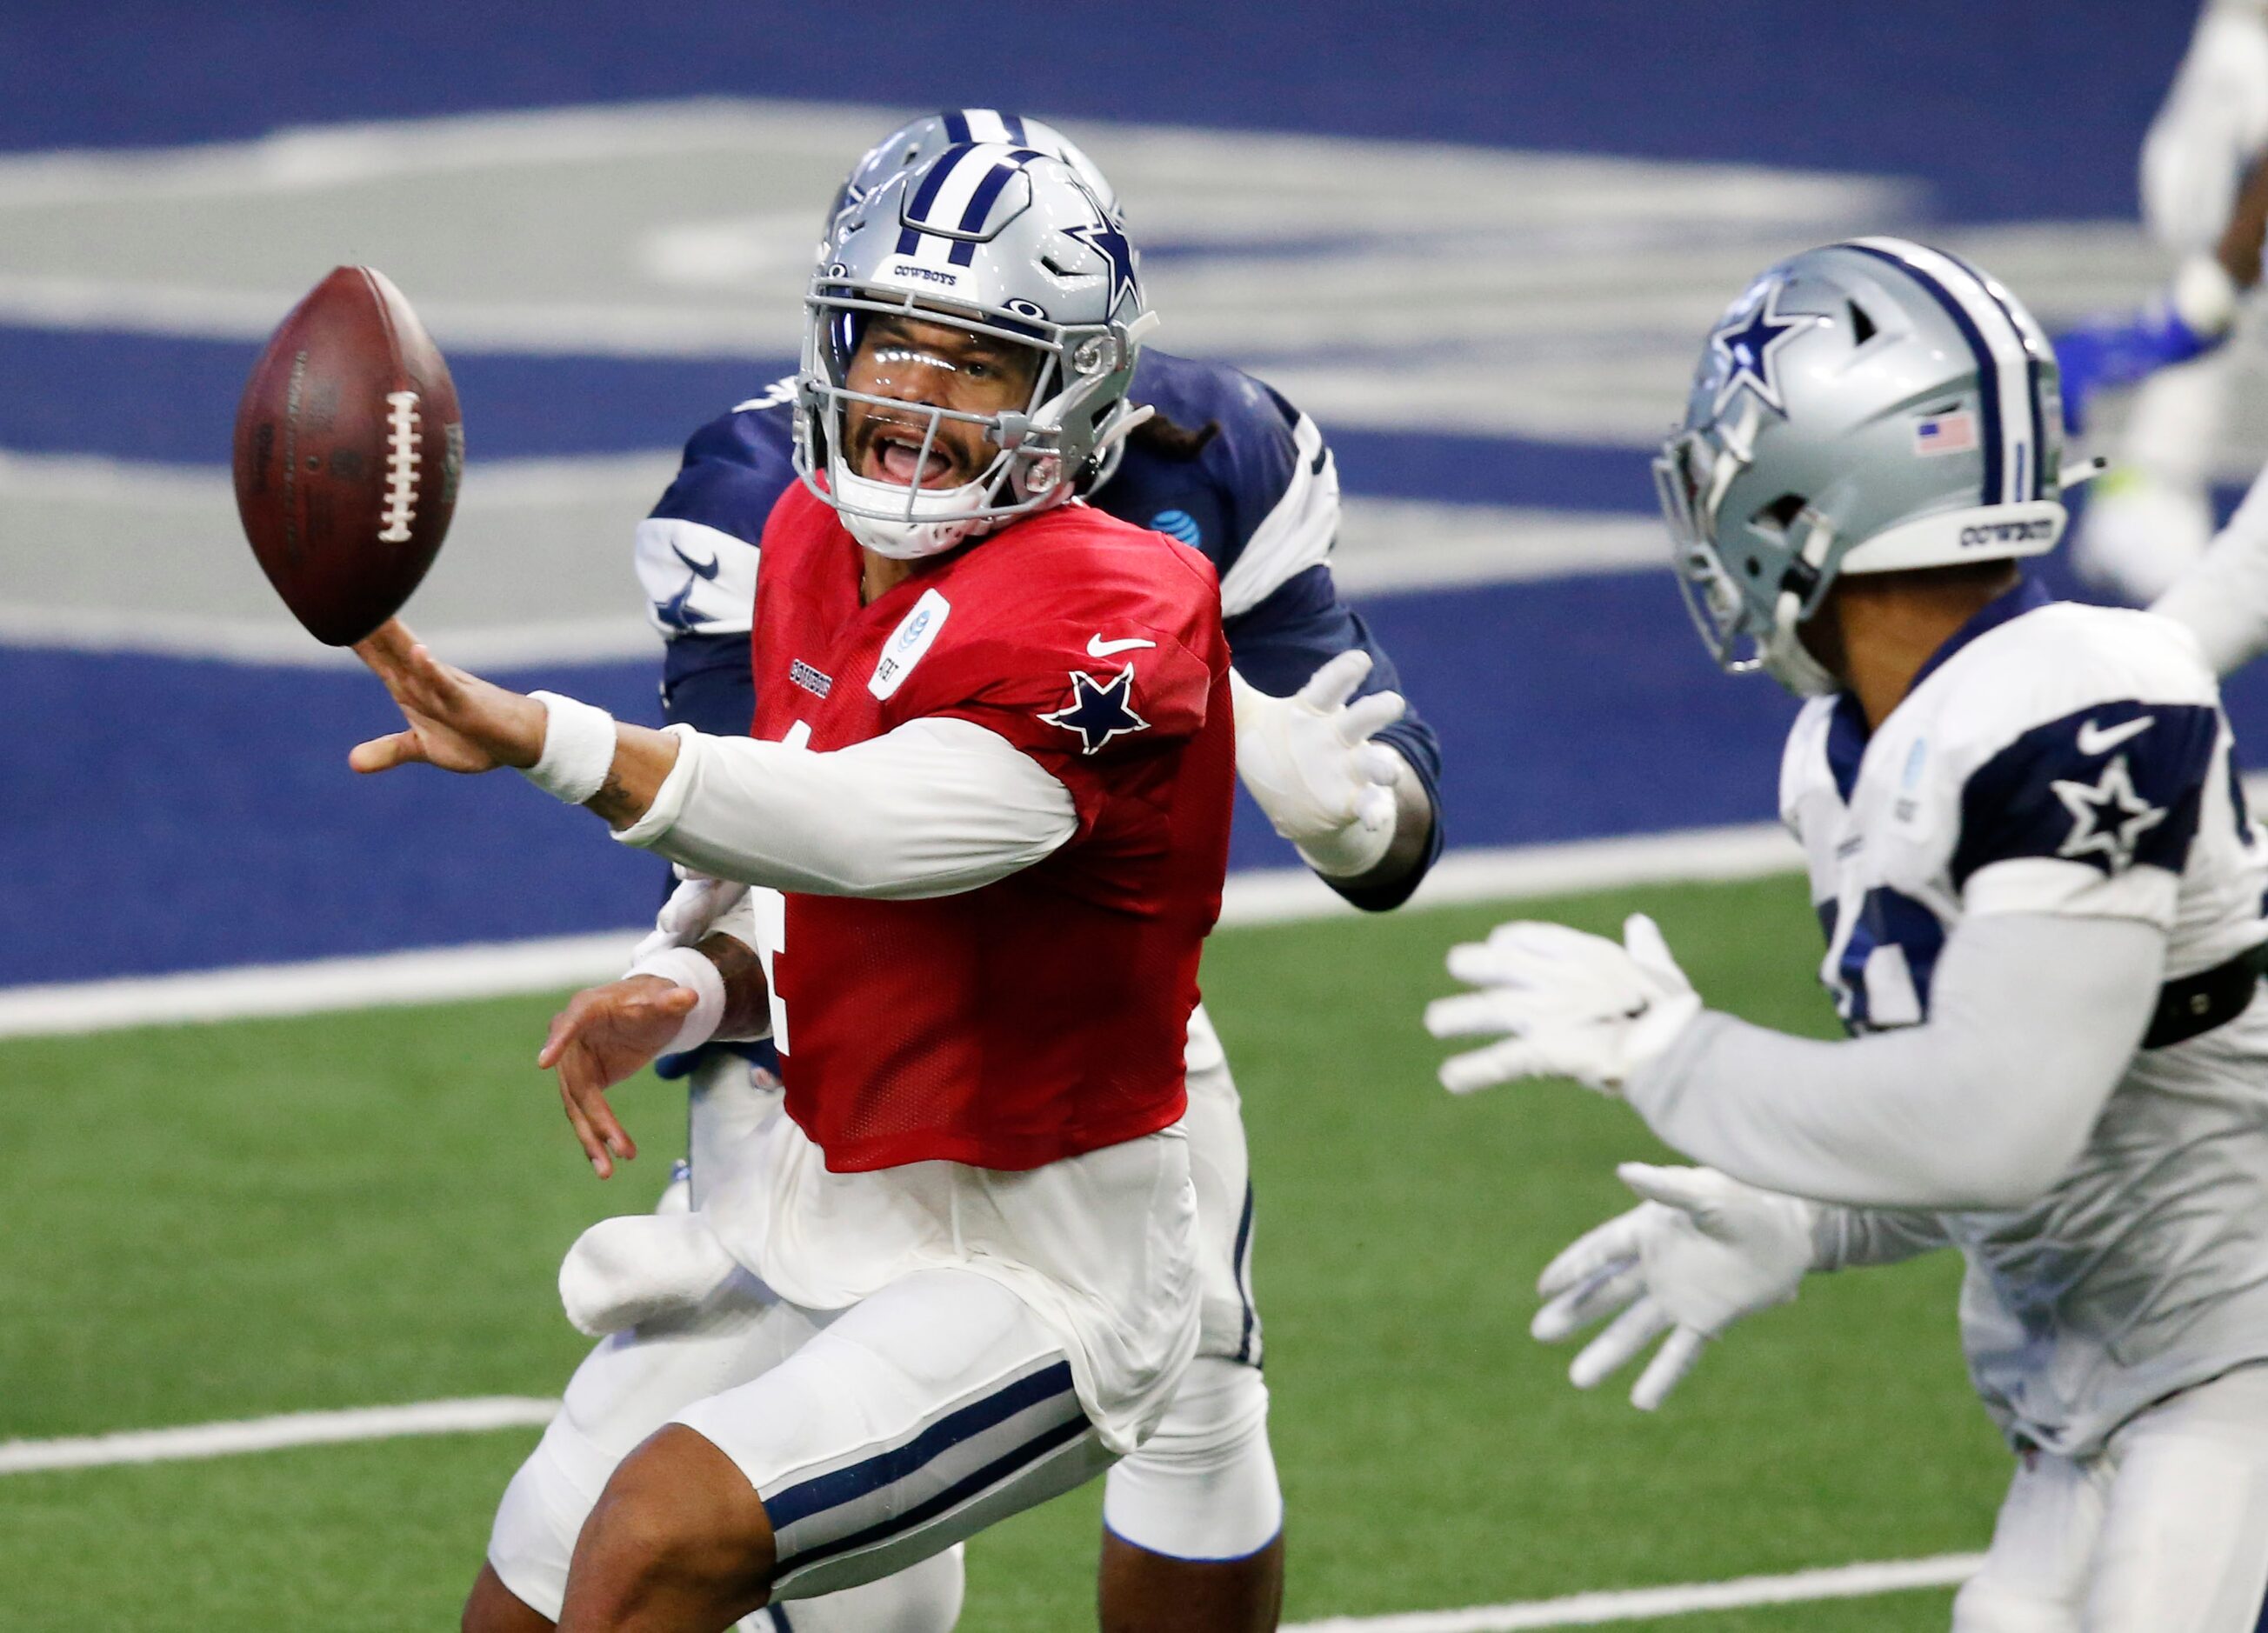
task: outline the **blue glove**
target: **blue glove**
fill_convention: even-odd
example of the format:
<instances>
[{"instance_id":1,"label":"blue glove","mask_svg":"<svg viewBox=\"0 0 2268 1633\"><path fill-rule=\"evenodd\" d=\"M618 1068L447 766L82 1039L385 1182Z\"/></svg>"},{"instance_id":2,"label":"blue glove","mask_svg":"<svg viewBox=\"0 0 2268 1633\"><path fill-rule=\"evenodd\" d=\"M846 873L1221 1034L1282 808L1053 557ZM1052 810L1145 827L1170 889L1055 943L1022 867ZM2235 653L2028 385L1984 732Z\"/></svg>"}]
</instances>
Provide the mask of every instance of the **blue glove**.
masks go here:
<instances>
[{"instance_id":1,"label":"blue glove","mask_svg":"<svg viewBox=\"0 0 2268 1633\"><path fill-rule=\"evenodd\" d=\"M2102 389L2132 386L2160 370L2190 361L2223 345L2233 330L2237 291L2218 263L2202 255L2183 268L2171 285L2137 313L2101 315L2053 338L2060 371L2063 413L2067 433L2081 432L2095 394Z\"/></svg>"},{"instance_id":2,"label":"blue glove","mask_svg":"<svg viewBox=\"0 0 2268 1633\"><path fill-rule=\"evenodd\" d=\"M2098 317L2053 338L2060 370L2063 416L2067 434L2082 432L2093 395L2101 389L2132 386L2161 369L2187 362L2219 347L2227 340L2228 331L2198 335L2161 298L2134 314Z\"/></svg>"}]
</instances>

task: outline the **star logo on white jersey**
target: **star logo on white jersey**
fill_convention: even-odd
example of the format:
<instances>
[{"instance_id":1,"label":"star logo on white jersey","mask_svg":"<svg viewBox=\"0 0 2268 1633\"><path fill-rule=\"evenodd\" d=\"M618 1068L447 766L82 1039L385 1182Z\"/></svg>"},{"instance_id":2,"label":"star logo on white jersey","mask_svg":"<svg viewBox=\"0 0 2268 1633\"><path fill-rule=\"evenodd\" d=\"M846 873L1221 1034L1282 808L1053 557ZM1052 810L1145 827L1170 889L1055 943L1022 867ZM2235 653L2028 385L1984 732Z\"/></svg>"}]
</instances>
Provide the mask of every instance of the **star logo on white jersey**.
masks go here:
<instances>
[{"instance_id":1,"label":"star logo on white jersey","mask_svg":"<svg viewBox=\"0 0 2268 1633\"><path fill-rule=\"evenodd\" d=\"M2112 760L2095 784L2060 780L2051 783L2051 791L2074 818L2073 830L2058 850L2058 856L2073 860L2096 855L2105 857L2110 872L2118 872L2132 864L2139 838L2165 820L2169 812L2143 799L2135 791L2124 754Z\"/></svg>"}]
</instances>

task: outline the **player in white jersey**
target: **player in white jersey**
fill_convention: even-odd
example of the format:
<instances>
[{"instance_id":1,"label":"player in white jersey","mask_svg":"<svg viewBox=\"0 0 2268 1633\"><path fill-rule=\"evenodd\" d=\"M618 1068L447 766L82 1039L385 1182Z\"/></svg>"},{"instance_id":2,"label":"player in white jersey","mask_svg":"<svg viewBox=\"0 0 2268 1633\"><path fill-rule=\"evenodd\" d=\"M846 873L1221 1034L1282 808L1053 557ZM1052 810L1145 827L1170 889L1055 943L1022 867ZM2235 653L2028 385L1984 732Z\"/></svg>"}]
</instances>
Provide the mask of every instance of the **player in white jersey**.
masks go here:
<instances>
[{"instance_id":1,"label":"player in white jersey","mask_svg":"<svg viewBox=\"0 0 2268 1633\"><path fill-rule=\"evenodd\" d=\"M2243 306L2260 280L2264 214L2268 209L2268 0L2204 0L2190 48L2149 130L2139 163L2144 224L2176 268L2162 293L2137 313L2095 320L2056 338L2074 430L2098 388L2137 386L2109 477L2091 496L2074 541L2078 565L2089 577L2139 603L2161 592L2203 549L2213 528L2209 488L2213 460L2229 416L2231 379L2244 343L2231 345Z\"/></svg>"},{"instance_id":2,"label":"player in white jersey","mask_svg":"<svg viewBox=\"0 0 2268 1633\"><path fill-rule=\"evenodd\" d=\"M2051 549L2063 528L2054 361L2036 325L2005 290L1951 257L1896 239L1869 239L1808 252L1767 271L1711 335L1683 426L1656 466L1698 622L1721 664L1764 668L1810 699L1792 730L1780 788L1784 815L1803 845L1829 948L1821 973L1853 1036L1842 1043L1795 1039L1705 1010L1649 921L1634 917L1621 945L1552 924L1509 924L1451 955L1452 972L1480 987L1428 1011L1435 1033L1512 1034L1441 1069L1458 1091L1530 1075L1567 1075L1627 1100L1663 1139L1706 1169L1625 1168L1645 1204L1580 1239L1545 1272L1540 1337L1616 1317L1573 1367L1591 1385L1668 1332L1633 1394L1653 1407L1730 1320L1793 1295L1802 1275L1955 1247L1968 1260L1961 1327L1974 1385L2021 1458L1984 1568L1958 1599L1958 1633L2251 1633L2268 1581L2268 1006L2259 999L2268 849L2246 814L2213 675L2190 629L2154 614L2052 603L2021 577L2019 559Z\"/></svg>"}]
</instances>

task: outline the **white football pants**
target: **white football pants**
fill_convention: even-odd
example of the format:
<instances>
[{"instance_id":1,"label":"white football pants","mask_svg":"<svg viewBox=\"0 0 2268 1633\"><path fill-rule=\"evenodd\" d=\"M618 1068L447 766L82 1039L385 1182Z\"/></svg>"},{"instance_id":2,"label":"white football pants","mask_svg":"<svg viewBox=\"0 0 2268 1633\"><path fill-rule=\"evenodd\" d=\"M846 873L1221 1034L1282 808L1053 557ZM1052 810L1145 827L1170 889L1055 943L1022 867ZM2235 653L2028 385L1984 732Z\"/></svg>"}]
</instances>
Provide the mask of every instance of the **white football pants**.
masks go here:
<instances>
[{"instance_id":1,"label":"white football pants","mask_svg":"<svg viewBox=\"0 0 2268 1633\"><path fill-rule=\"evenodd\" d=\"M2122 1426L2100 1453L2079 1460L2033 1452L2022 1460L2000 1511L1985 1563L1956 1600L1952 1633L2256 1633L2268 1594L2268 1365L2253 1365L2171 1397Z\"/></svg>"},{"instance_id":2,"label":"white football pants","mask_svg":"<svg viewBox=\"0 0 2268 1633\"><path fill-rule=\"evenodd\" d=\"M1105 1524L1119 1537L1149 1552L1192 1560L1234 1559L1262 1550L1281 1529L1284 1506L1266 1432L1267 1393L1258 1368L1260 1329L1249 1288L1253 1225L1240 1100L1207 1024L1194 1026L1187 1126L1199 1215L1203 1311L1200 1351L1155 1435L1106 1476ZM752 1277L741 1276L683 1320L608 1338L594 1348L569 1386L565 1408L509 1487L496 1518L488 1557L504 1585L530 1607L556 1620L576 1536L616 1461L689 1403L754 1379L802 1346L818 1329L813 1315L777 1300ZM787 1633L946 1633L958 1619L966 1582L959 1546L877 1582L784 1605ZM770 1100L737 1056L713 1054L692 1078L688 1138L694 1200L726 1151L769 1112ZM770 1610L748 1618L745 1633L769 1633L778 1625Z\"/></svg>"}]
</instances>

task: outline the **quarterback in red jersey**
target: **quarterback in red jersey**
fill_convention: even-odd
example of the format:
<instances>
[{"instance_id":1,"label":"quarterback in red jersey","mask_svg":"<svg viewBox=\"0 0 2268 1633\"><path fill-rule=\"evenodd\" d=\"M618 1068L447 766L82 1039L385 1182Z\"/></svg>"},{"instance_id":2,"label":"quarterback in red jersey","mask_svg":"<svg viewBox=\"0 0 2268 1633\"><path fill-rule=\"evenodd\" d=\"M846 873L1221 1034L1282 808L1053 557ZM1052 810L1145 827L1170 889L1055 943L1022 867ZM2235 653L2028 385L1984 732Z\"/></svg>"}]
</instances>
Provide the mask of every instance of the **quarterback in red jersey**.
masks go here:
<instances>
[{"instance_id":1,"label":"quarterback in red jersey","mask_svg":"<svg viewBox=\"0 0 2268 1633\"><path fill-rule=\"evenodd\" d=\"M671 947L627 981L578 997L543 1051L595 1167L635 1153L603 1092L662 1049L770 1031L784 1061L785 1098L738 1131L729 1174L693 1216L608 1221L570 1256L562 1291L585 1330L623 1331L670 1308L740 1300L753 1334L740 1366L615 1469L576 1546L559 1627L715 1629L765 1605L873 1581L1100 1472L1154 1425L1197 1341L1193 1203L1182 1131L1182 1050L1201 942L1219 907L1235 751L1217 585L1195 551L1078 504L1073 483L1136 420L1123 396L1145 321L1126 239L1067 166L1025 149L954 147L861 203L816 280L803 376L805 491L784 498L768 529L755 628L762 702L753 739L646 732L552 694L523 697L444 667L393 624L358 649L405 709L409 729L355 750L360 770L423 761L468 772L508 764L688 869L766 887L697 948ZM466 1610L468 1628L549 1625L488 1574Z\"/></svg>"},{"instance_id":2,"label":"quarterback in red jersey","mask_svg":"<svg viewBox=\"0 0 2268 1633\"><path fill-rule=\"evenodd\" d=\"M767 524L755 624L758 707L753 736L828 752L874 739L912 721L966 723L994 733L1058 782L1070 797L1077 833L1049 858L979 889L909 902L799 893L786 898L784 944L771 965L789 1111L840 1169L881 1167L939 1157L1000 1169L1025 1169L1165 1127L1182 1113L1182 1043L1175 1033L1196 1004L1197 951L1219 907L1233 742L1201 726L1229 717L1226 652L1210 566L1197 554L1079 504L1020 523L1009 541L961 553L862 603L854 554L833 511L805 491L790 491ZM935 327L924 344L938 353L972 344L956 331ZM878 319L909 335L934 327Z\"/></svg>"}]
</instances>

